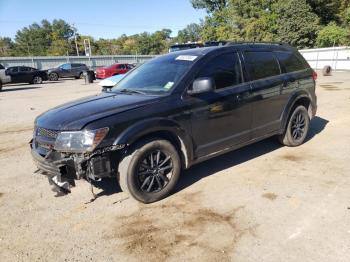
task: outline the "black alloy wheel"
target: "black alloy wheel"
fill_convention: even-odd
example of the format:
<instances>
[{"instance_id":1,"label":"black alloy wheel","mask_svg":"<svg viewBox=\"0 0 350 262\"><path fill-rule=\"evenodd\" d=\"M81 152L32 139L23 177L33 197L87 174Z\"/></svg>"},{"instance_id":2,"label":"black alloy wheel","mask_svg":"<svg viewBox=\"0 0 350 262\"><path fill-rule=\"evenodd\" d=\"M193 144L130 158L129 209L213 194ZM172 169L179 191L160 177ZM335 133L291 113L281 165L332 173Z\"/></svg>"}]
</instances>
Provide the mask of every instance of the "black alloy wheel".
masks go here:
<instances>
[{"instance_id":1,"label":"black alloy wheel","mask_svg":"<svg viewBox=\"0 0 350 262\"><path fill-rule=\"evenodd\" d=\"M294 115L292 121L291 119L291 124L290 129L291 127L291 133L294 140L296 141L300 140L305 132L306 122L306 120L304 116L301 112L298 112L298 113Z\"/></svg>"},{"instance_id":2,"label":"black alloy wheel","mask_svg":"<svg viewBox=\"0 0 350 262\"><path fill-rule=\"evenodd\" d=\"M279 141L284 145L293 147L301 145L305 140L307 136L309 130L310 124L310 118L307 110L303 105L299 105L294 108L288 120L284 133L278 136Z\"/></svg>"},{"instance_id":3,"label":"black alloy wheel","mask_svg":"<svg viewBox=\"0 0 350 262\"><path fill-rule=\"evenodd\" d=\"M122 190L130 195L137 200L144 203L151 203L162 199L170 194L175 187L181 172L181 162L179 154L176 148L170 141L159 138L149 138L136 143L130 147L119 163L118 172L118 177L119 184Z\"/></svg>"},{"instance_id":4,"label":"black alloy wheel","mask_svg":"<svg viewBox=\"0 0 350 262\"><path fill-rule=\"evenodd\" d=\"M161 191L162 189L166 187L170 180L172 175L173 165L172 161L171 156L160 150L156 150L145 156L139 163L137 174L139 184L141 191L149 193L153 193Z\"/></svg>"}]
</instances>

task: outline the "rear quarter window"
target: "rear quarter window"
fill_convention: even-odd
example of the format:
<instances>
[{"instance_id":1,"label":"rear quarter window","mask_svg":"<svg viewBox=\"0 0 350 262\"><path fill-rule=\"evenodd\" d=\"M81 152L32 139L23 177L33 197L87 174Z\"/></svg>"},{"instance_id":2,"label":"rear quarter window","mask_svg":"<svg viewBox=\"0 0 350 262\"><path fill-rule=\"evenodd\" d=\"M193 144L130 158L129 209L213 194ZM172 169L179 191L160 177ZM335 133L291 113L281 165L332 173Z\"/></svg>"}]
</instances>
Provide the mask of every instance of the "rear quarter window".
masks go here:
<instances>
[{"instance_id":1,"label":"rear quarter window","mask_svg":"<svg viewBox=\"0 0 350 262\"><path fill-rule=\"evenodd\" d=\"M303 62L303 59L292 52L275 52L276 55L281 65L285 70L287 73L297 71L303 70L307 68L308 68L308 66L304 60Z\"/></svg>"},{"instance_id":2,"label":"rear quarter window","mask_svg":"<svg viewBox=\"0 0 350 262\"><path fill-rule=\"evenodd\" d=\"M280 74L280 69L277 61L273 53L271 52L249 51L245 52L244 51L245 64L250 76L252 79L250 80L256 80L265 78L278 75Z\"/></svg>"}]
</instances>

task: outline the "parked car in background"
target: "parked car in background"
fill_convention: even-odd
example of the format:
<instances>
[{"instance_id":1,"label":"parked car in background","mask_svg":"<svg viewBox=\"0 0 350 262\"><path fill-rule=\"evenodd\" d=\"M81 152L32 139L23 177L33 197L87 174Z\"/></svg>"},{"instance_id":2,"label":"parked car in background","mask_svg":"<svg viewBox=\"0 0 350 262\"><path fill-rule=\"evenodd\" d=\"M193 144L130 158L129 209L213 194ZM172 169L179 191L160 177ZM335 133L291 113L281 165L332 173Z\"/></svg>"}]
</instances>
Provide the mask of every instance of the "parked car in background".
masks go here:
<instances>
[{"instance_id":1,"label":"parked car in background","mask_svg":"<svg viewBox=\"0 0 350 262\"><path fill-rule=\"evenodd\" d=\"M2 89L3 84L10 83L11 81L11 77L7 75L6 75L5 71L6 72L5 68L1 63L0 66L0 92Z\"/></svg>"},{"instance_id":2,"label":"parked car in background","mask_svg":"<svg viewBox=\"0 0 350 262\"><path fill-rule=\"evenodd\" d=\"M10 83L24 83L37 84L41 84L43 81L48 80L47 71L43 70L39 70L35 68L24 66L13 66L15 67L10 67L5 70L5 74L11 78Z\"/></svg>"},{"instance_id":3,"label":"parked car in background","mask_svg":"<svg viewBox=\"0 0 350 262\"><path fill-rule=\"evenodd\" d=\"M307 137L310 126L310 119L315 116L317 108L317 98L315 92L315 82L317 75L296 49L284 44L248 43L231 43L223 46L184 50L157 57L147 62L129 73L109 92L103 92L99 95L68 103L50 110L37 117L34 124L35 128L30 146L33 158L41 172L47 175L55 190L68 193L75 184L74 179L86 178L89 182L107 177L117 178L122 190L141 202L148 203L159 200L169 195L176 185L182 170L189 168L193 165L227 152L275 135L283 145L292 147L301 145Z\"/></svg>"},{"instance_id":4,"label":"parked car in background","mask_svg":"<svg viewBox=\"0 0 350 262\"><path fill-rule=\"evenodd\" d=\"M105 90L109 89L115 86L125 75L126 74L121 74L117 75L104 79L97 84L99 85Z\"/></svg>"},{"instance_id":5,"label":"parked car in background","mask_svg":"<svg viewBox=\"0 0 350 262\"><path fill-rule=\"evenodd\" d=\"M86 64L78 63L68 63L60 65L56 68L48 69L48 72L49 80L53 81L57 81L60 78L68 78L73 77L77 79L82 78L83 78L83 72L89 70L89 69Z\"/></svg>"},{"instance_id":6,"label":"parked car in background","mask_svg":"<svg viewBox=\"0 0 350 262\"><path fill-rule=\"evenodd\" d=\"M135 67L135 66L131 64L127 64L117 63L107 67L97 68L95 73L96 77L96 78L103 79L116 75L120 74L124 74Z\"/></svg>"}]
</instances>

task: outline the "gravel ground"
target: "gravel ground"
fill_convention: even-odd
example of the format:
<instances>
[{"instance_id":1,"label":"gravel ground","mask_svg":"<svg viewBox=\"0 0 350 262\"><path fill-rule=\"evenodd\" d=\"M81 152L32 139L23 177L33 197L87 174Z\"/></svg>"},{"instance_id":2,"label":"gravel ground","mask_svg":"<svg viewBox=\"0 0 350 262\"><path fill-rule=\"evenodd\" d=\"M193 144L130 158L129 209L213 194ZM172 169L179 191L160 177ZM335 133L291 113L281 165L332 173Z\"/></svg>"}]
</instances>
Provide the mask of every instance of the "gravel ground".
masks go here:
<instances>
[{"instance_id":1,"label":"gravel ground","mask_svg":"<svg viewBox=\"0 0 350 262\"><path fill-rule=\"evenodd\" d=\"M313 120L308 142L297 148L280 147L272 138L200 164L184 172L175 193L163 201L148 205L140 204L122 192L114 180L108 180L98 184L98 199L92 202L89 184L79 180L77 186L69 196L56 198L49 188L47 180L44 176L33 173L36 169L31 160L28 142L31 138L34 118L43 111L69 100L97 93L101 90L96 84L85 85L83 80L67 80L39 85L19 85L5 86L0 97L0 261L187 261L191 260L204 261L350 261L350 73L337 73L329 77L319 77L317 90L319 107L317 117Z\"/></svg>"}]
</instances>

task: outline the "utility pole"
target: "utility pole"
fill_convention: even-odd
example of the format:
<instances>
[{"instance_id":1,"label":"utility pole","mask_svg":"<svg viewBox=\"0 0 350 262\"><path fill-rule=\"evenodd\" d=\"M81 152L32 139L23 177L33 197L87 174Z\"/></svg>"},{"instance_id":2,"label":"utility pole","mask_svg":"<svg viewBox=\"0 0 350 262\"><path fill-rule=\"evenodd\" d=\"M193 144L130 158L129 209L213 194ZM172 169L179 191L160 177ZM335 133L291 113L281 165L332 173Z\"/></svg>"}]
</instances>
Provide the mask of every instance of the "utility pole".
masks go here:
<instances>
[{"instance_id":1,"label":"utility pole","mask_svg":"<svg viewBox=\"0 0 350 262\"><path fill-rule=\"evenodd\" d=\"M77 42L76 29L74 24L73 22L72 26L74 33L74 39L75 41L76 53L78 57L79 55L78 45Z\"/></svg>"}]
</instances>

